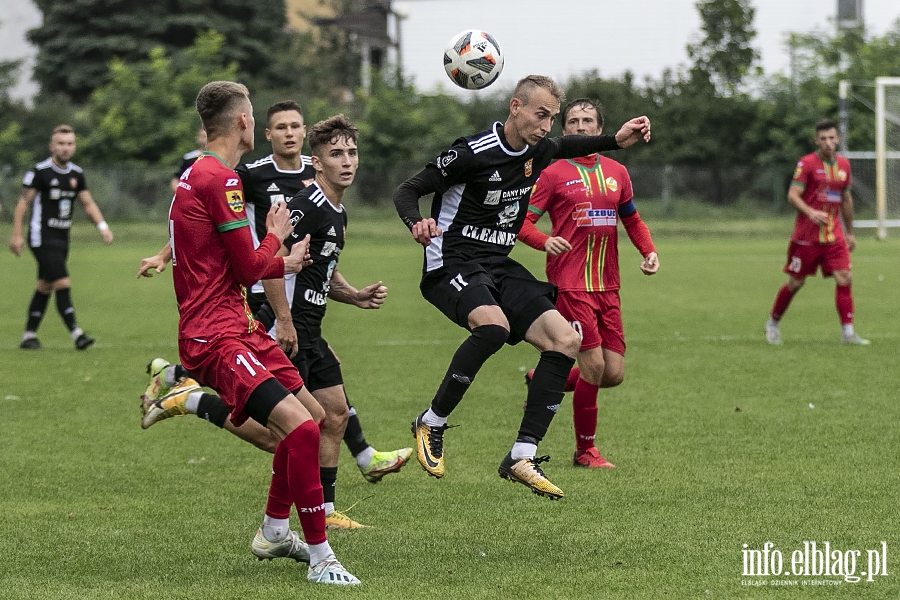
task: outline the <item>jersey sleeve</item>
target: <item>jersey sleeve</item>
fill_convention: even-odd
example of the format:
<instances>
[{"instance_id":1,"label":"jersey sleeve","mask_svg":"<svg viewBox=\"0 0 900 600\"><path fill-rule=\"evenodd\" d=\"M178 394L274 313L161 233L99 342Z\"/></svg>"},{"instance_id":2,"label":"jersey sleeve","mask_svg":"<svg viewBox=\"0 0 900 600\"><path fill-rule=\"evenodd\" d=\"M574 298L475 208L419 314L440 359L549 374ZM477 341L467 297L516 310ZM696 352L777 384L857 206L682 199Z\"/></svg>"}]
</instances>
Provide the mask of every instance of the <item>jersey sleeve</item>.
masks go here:
<instances>
[{"instance_id":1,"label":"jersey sleeve","mask_svg":"<svg viewBox=\"0 0 900 600\"><path fill-rule=\"evenodd\" d=\"M799 187L801 190L805 190L808 183L809 174L806 163L801 159L797 164L790 185Z\"/></svg>"},{"instance_id":2,"label":"jersey sleeve","mask_svg":"<svg viewBox=\"0 0 900 600\"><path fill-rule=\"evenodd\" d=\"M533 188L528 207L522 227L517 238L530 247L540 250L545 250L544 245L550 236L537 229L535 224L546 211L549 205L549 199L554 187L551 181L552 177L546 169L541 175Z\"/></svg>"},{"instance_id":3,"label":"jersey sleeve","mask_svg":"<svg viewBox=\"0 0 900 600\"><path fill-rule=\"evenodd\" d=\"M83 172L79 172L77 178L77 183L76 194L89 189L86 182L86 178Z\"/></svg>"},{"instance_id":4,"label":"jersey sleeve","mask_svg":"<svg viewBox=\"0 0 900 600\"><path fill-rule=\"evenodd\" d=\"M475 156L466 144L458 142L436 158L432 165L439 173L439 191L443 192L450 188L458 183L464 182L475 166Z\"/></svg>"},{"instance_id":5,"label":"jersey sleeve","mask_svg":"<svg viewBox=\"0 0 900 600\"><path fill-rule=\"evenodd\" d=\"M310 210L307 204L303 203L301 199L295 197L288 202L288 209L290 212L290 218L294 231L284 240L284 245L289 251L294 244L300 241L307 235L313 237L315 233L319 228L319 211Z\"/></svg>"},{"instance_id":6,"label":"jersey sleeve","mask_svg":"<svg viewBox=\"0 0 900 600\"><path fill-rule=\"evenodd\" d=\"M28 170L23 177L22 184L25 187L34 188L36 187L35 182L35 172L32 170Z\"/></svg>"}]
</instances>

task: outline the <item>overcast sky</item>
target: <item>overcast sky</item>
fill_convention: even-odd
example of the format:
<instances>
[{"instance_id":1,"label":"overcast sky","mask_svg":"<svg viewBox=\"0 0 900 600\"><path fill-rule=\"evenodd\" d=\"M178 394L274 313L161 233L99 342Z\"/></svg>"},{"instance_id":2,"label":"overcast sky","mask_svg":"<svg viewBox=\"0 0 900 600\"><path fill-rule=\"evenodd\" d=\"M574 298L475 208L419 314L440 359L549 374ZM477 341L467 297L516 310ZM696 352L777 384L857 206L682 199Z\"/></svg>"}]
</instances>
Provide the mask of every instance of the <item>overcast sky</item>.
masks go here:
<instances>
[{"instance_id":1,"label":"overcast sky","mask_svg":"<svg viewBox=\"0 0 900 600\"><path fill-rule=\"evenodd\" d=\"M442 53L447 42L455 33L470 28L484 29L497 39L504 53L505 67L499 83L511 85L520 78L532 73L548 75L563 81L571 75L595 69L604 77L612 77L630 69L640 80L647 75L657 79L666 67L676 68L689 61L684 47L701 32L694 0L395 0L394 9L408 16L402 23L403 64L407 74L412 75L418 88L427 92L440 83L448 89L453 86L443 70ZM784 43L786 32L810 32L816 29L834 30L830 20L836 13L837 0L751 0L756 12L755 22L757 37L754 46L761 52L761 65L767 73L788 72L788 58ZM881 35L900 17L900 0L863 0L865 20L871 32Z\"/></svg>"}]
</instances>

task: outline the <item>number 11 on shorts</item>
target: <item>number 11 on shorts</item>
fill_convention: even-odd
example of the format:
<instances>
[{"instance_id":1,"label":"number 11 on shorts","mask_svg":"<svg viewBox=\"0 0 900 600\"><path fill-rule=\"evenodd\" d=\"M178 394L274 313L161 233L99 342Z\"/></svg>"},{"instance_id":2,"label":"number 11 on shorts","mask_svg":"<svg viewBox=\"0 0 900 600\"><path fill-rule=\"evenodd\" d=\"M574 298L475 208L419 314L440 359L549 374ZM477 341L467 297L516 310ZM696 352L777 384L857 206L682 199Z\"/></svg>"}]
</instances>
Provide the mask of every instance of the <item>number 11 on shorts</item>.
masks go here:
<instances>
[{"instance_id":1,"label":"number 11 on shorts","mask_svg":"<svg viewBox=\"0 0 900 600\"><path fill-rule=\"evenodd\" d=\"M459 292L462 292L463 287L468 286L468 282L464 281L460 273L459 273L450 280L450 284Z\"/></svg>"}]
</instances>

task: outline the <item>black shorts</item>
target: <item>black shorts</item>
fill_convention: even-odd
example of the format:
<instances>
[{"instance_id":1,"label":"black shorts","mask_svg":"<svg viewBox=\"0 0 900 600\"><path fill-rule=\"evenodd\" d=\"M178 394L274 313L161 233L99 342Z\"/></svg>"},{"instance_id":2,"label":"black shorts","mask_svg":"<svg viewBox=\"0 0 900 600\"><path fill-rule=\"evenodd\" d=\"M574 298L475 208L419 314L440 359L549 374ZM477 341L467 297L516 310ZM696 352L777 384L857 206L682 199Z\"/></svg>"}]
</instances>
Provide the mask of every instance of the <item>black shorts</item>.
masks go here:
<instances>
[{"instance_id":1,"label":"black shorts","mask_svg":"<svg viewBox=\"0 0 900 600\"><path fill-rule=\"evenodd\" d=\"M311 392L325 388L343 385L342 374L339 361L323 338L317 337L312 348L302 349L290 360L295 365L307 388Z\"/></svg>"},{"instance_id":2,"label":"black shorts","mask_svg":"<svg viewBox=\"0 0 900 600\"><path fill-rule=\"evenodd\" d=\"M556 287L549 283L537 280L527 269L509 257L498 257L476 263L460 263L447 265L423 275L420 287L423 297L452 321L461 327L468 329L468 315L478 306L495 305L500 307L510 324L510 335L506 343L514 345L523 340L528 329L543 313L555 309Z\"/></svg>"},{"instance_id":3,"label":"black shorts","mask_svg":"<svg viewBox=\"0 0 900 600\"><path fill-rule=\"evenodd\" d=\"M37 279L47 282L52 282L69 276L66 263L69 250L69 245L65 243L58 244L47 244L37 247L29 247L36 260L38 265L37 274Z\"/></svg>"},{"instance_id":4,"label":"black shorts","mask_svg":"<svg viewBox=\"0 0 900 600\"><path fill-rule=\"evenodd\" d=\"M255 293L248 290L247 293L246 298L248 306L252 314L256 315L264 304L268 306L267 298L264 292L259 293Z\"/></svg>"}]
</instances>

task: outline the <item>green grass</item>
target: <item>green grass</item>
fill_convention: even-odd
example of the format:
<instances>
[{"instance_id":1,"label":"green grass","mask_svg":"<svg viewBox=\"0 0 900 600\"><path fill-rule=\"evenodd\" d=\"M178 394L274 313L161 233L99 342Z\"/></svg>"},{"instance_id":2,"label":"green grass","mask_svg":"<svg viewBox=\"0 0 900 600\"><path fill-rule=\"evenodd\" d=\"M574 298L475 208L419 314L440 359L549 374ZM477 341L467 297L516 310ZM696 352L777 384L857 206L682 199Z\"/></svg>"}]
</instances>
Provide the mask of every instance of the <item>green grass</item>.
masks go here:
<instances>
[{"instance_id":1,"label":"green grass","mask_svg":"<svg viewBox=\"0 0 900 600\"><path fill-rule=\"evenodd\" d=\"M861 239L853 260L857 329L873 341L870 347L841 347L831 280L811 279L782 322L783 347L765 345L761 328L781 282L789 219L735 222L651 222L663 267L652 279L639 274L637 254L622 235L623 305L628 350L624 385L601 392L599 447L618 469L590 473L570 467L573 440L570 405L565 403L539 451L554 456L545 471L567 496L553 503L496 477L496 467L514 439L524 396L522 370L535 364L538 353L524 344L493 356L450 421L462 425L446 434L447 477L430 479L416 464L372 487L359 476L348 452L342 455L338 503L342 507L366 497L350 514L375 528L329 536L340 559L365 582L358 590L330 589L305 583L303 570L287 562L259 563L249 554L249 543L262 517L271 457L193 417L174 419L142 432L137 399L145 384L144 367L157 354L175 360L177 315L169 271L148 281L134 279L137 263L164 243L164 227L120 224L115 245L103 247L94 229L77 229L70 261L79 322L98 342L88 352L76 353L52 305L39 334L45 350L30 354L16 349L36 271L31 257L1 254L0 339L0 598L154 599L295 598L764 598L768 597L897 598L899 472L896 358L900 351L896 315L900 242ZM365 312L332 303L325 332L344 362L348 393L358 409L369 440L380 450L410 445L409 422L428 403L463 333L422 299L417 289L422 256L395 218L359 211L351 215L350 239L341 270L357 286L383 279L391 293L383 310ZM759 549L768 540L785 553L785 565L807 539L844 550L888 547L888 577L832 587L770 589L742 587L742 544ZM543 258L525 247L514 255L539 274Z\"/></svg>"}]
</instances>

